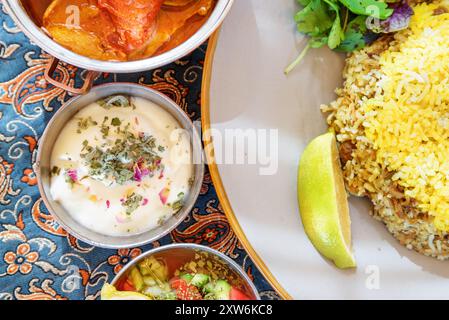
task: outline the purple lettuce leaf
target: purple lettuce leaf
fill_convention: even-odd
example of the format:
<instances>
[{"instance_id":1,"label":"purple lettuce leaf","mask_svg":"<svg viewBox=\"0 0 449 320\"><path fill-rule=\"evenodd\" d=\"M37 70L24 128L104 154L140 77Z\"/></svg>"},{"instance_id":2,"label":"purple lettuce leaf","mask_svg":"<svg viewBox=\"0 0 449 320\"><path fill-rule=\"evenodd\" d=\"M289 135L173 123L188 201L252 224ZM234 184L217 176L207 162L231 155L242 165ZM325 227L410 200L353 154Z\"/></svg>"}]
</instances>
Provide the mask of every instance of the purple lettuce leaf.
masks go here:
<instances>
[{"instance_id":1,"label":"purple lettuce leaf","mask_svg":"<svg viewBox=\"0 0 449 320\"><path fill-rule=\"evenodd\" d=\"M413 10L407 2L408 1L403 1L403 2L392 4L391 7L394 11L392 15L388 19L379 21L379 20L367 24L368 29L376 33L390 33L399 31L407 28L409 25L411 17L414 13Z\"/></svg>"}]
</instances>

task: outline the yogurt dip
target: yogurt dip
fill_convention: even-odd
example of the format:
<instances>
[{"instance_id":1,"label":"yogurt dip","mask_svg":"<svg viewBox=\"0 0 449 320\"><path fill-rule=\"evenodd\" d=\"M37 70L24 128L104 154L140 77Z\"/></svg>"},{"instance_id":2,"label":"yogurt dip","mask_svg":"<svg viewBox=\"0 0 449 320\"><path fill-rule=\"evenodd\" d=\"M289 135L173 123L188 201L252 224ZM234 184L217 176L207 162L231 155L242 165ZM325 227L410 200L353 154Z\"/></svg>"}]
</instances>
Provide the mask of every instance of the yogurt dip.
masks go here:
<instances>
[{"instance_id":1,"label":"yogurt dip","mask_svg":"<svg viewBox=\"0 0 449 320\"><path fill-rule=\"evenodd\" d=\"M59 202L74 219L86 227L101 234L113 236L127 236L141 233L156 228L182 208L184 198L188 195L192 182L194 170L190 138L171 114L152 102L141 98L121 96L111 96L83 108L66 124L55 143L51 157L51 178L50 193L54 200Z\"/></svg>"}]
</instances>

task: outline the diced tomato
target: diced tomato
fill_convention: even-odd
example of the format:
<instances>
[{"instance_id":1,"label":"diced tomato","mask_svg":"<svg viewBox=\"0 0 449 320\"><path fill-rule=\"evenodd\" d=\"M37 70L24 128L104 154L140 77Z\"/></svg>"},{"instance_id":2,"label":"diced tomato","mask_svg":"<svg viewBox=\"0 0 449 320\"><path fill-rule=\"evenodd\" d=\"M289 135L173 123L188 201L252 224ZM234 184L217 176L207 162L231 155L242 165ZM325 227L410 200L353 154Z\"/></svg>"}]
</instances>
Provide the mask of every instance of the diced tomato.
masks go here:
<instances>
[{"instance_id":1,"label":"diced tomato","mask_svg":"<svg viewBox=\"0 0 449 320\"><path fill-rule=\"evenodd\" d=\"M230 300L250 300L250 298L243 293L243 292L239 290L234 287L232 287L230 293Z\"/></svg>"},{"instance_id":2,"label":"diced tomato","mask_svg":"<svg viewBox=\"0 0 449 320\"><path fill-rule=\"evenodd\" d=\"M130 278L126 278L126 279L120 282L117 286L118 290L121 291L136 291L136 289Z\"/></svg>"},{"instance_id":3,"label":"diced tomato","mask_svg":"<svg viewBox=\"0 0 449 320\"><path fill-rule=\"evenodd\" d=\"M173 289L177 289L181 286L182 282L185 282L185 280L183 280L176 276L171 279L170 279L169 283L171 288Z\"/></svg>"},{"instance_id":4,"label":"diced tomato","mask_svg":"<svg viewBox=\"0 0 449 320\"><path fill-rule=\"evenodd\" d=\"M180 300L202 300L202 296L198 289L194 286L192 285L188 285L186 281L177 277L175 277L170 280L170 284L171 288L175 289L176 291L177 298Z\"/></svg>"},{"instance_id":5,"label":"diced tomato","mask_svg":"<svg viewBox=\"0 0 449 320\"><path fill-rule=\"evenodd\" d=\"M117 282L115 286L117 289L117 290L121 290L122 287L124 282L125 282L126 279L122 278L120 278Z\"/></svg>"}]
</instances>

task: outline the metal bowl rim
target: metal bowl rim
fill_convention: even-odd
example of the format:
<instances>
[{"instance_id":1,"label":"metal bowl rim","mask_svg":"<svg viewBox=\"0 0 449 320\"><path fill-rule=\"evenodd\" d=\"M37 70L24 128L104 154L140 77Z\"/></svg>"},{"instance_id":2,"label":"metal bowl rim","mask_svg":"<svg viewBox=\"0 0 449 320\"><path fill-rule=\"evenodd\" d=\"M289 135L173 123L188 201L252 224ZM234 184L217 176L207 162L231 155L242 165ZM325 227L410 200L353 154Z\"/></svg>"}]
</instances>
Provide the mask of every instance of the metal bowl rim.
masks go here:
<instances>
[{"instance_id":1,"label":"metal bowl rim","mask_svg":"<svg viewBox=\"0 0 449 320\"><path fill-rule=\"evenodd\" d=\"M135 266L138 262L147 257L163 251L179 248L190 249L195 249L205 251L219 257L244 279L246 283L250 288L257 300L261 300L260 296L257 289L254 284L249 277L237 263L223 253L219 251L206 246L192 243L175 243L173 244L163 245L159 247L151 249L147 251L142 253L127 264L116 274L110 283L114 286L120 278L130 269Z\"/></svg>"},{"instance_id":2,"label":"metal bowl rim","mask_svg":"<svg viewBox=\"0 0 449 320\"><path fill-rule=\"evenodd\" d=\"M42 49L62 61L87 70L102 72L121 73L130 73L143 71L157 68L166 65L179 59L196 49L218 28L232 7L234 0L219 0L210 17L195 34L181 44L169 51L159 55L140 60L119 62L96 60L73 52L57 43L42 31L32 20L22 7L19 0L4 0L3 2L8 12L12 18L25 34Z\"/></svg>"},{"instance_id":3,"label":"metal bowl rim","mask_svg":"<svg viewBox=\"0 0 449 320\"><path fill-rule=\"evenodd\" d=\"M194 191L191 203L183 207L184 212L179 216L174 224L168 228L164 229L160 234L147 239L129 244L105 244L88 238L76 231L70 226L63 222L62 220L53 208L44 188L42 181L42 175L40 163L42 156L42 148L40 146L45 143L54 122L62 111L72 103L83 96L75 96L63 104L52 117L46 126L44 132L38 142L38 151L36 161L33 167L37 179L39 192L45 205L49 212L56 221L59 224L70 234L83 241L94 246L109 249L121 249L141 246L160 239L168 234L176 228L188 215L194 206L199 196L202 182L204 178L204 163L199 165L198 175L194 175L197 187L192 189ZM163 99L173 106L189 120L193 131L197 141L201 148L201 138L191 119L185 113L175 101L155 90L138 84L127 82L115 82L100 85L93 87L90 93L94 93L99 90L106 87L135 87L146 90ZM117 239L129 238L146 233L144 232L139 234L126 237L117 237ZM200 148L201 160L204 152ZM150 232L151 230L145 231Z\"/></svg>"}]
</instances>

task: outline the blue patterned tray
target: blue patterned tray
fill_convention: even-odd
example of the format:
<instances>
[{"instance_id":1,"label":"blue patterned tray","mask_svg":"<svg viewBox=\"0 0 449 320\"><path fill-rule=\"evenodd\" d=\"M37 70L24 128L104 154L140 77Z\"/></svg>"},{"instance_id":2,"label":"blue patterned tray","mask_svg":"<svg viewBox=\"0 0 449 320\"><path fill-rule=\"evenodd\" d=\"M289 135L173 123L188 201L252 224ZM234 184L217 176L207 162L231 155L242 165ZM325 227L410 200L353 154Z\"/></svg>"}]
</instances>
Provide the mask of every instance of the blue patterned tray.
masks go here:
<instances>
[{"instance_id":1,"label":"blue patterned tray","mask_svg":"<svg viewBox=\"0 0 449 320\"><path fill-rule=\"evenodd\" d=\"M46 83L43 76L44 66L50 57L32 44L7 15L2 7L0 11L0 244L0 299L96 299L104 282L109 280L129 261L141 253L154 247L175 242L192 242L206 245L225 253L241 265L254 281L263 299L276 299L277 295L259 272L240 244L224 215L208 172L206 173L200 197L188 218L169 235L147 246L123 250L110 250L93 247L67 234L54 220L41 201L32 164L36 157L39 138L52 115L70 95ZM134 82L159 90L174 100L195 120L200 118L200 104L202 69L206 46L205 44L190 55L166 67L142 73L124 75L112 74L103 74L95 83L123 81ZM63 83L78 84L84 75L83 71L64 64L56 73Z\"/></svg>"}]
</instances>

